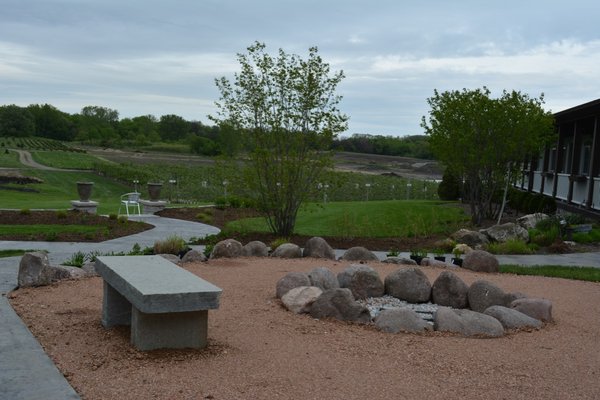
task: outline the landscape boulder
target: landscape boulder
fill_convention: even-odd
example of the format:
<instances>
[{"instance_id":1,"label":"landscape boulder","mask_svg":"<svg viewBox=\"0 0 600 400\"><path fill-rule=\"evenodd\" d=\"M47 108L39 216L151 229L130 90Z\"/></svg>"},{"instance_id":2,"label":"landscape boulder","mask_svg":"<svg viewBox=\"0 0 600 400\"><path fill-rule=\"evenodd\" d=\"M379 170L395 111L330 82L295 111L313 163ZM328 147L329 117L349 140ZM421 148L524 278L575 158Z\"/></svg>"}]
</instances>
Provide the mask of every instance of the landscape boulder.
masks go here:
<instances>
[{"instance_id":1,"label":"landscape boulder","mask_svg":"<svg viewBox=\"0 0 600 400\"><path fill-rule=\"evenodd\" d=\"M417 265L416 261L409 258L390 256L392 257L388 257L382 261L382 263L395 264L406 265L415 266Z\"/></svg>"},{"instance_id":2,"label":"landscape boulder","mask_svg":"<svg viewBox=\"0 0 600 400\"><path fill-rule=\"evenodd\" d=\"M465 255L462 265L463 268L478 272L499 272L499 263L496 257L490 253L482 250L475 250Z\"/></svg>"},{"instance_id":3,"label":"landscape boulder","mask_svg":"<svg viewBox=\"0 0 600 400\"><path fill-rule=\"evenodd\" d=\"M484 245L488 244L489 242L488 238L483 234L479 232L465 229L461 229L451 235L451 238L458 243L462 244L466 244L472 248L480 248Z\"/></svg>"},{"instance_id":4,"label":"landscape boulder","mask_svg":"<svg viewBox=\"0 0 600 400\"><path fill-rule=\"evenodd\" d=\"M368 309L356 302L350 290L346 288L339 288L335 289L329 289L323 292L313 303L310 310L310 315L314 318L334 318L340 320L367 323L371 322L371 317Z\"/></svg>"},{"instance_id":5,"label":"landscape boulder","mask_svg":"<svg viewBox=\"0 0 600 400\"><path fill-rule=\"evenodd\" d=\"M307 286L311 286L310 280L307 274L302 272L290 272L277 281L276 286L276 297L280 298L284 295L290 290L296 287Z\"/></svg>"},{"instance_id":6,"label":"landscape boulder","mask_svg":"<svg viewBox=\"0 0 600 400\"><path fill-rule=\"evenodd\" d=\"M234 258L242 256L242 250L243 246L240 242L234 239L227 239L216 243L210 255L210 259L225 258Z\"/></svg>"},{"instance_id":7,"label":"landscape boulder","mask_svg":"<svg viewBox=\"0 0 600 400\"><path fill-rule=\"evenodd\" d=\"M525 242L529 242L529 235L527 230L521 226L511 222L499 225L495 225L489 228L480 230L480 234L481 233L487 236L489 240L495 242L502 243L513 240L517 240Z\"/></svg>"},{"instance_id":8,"label":"landscape boulder","mask_svg":"<svg viewBox=\"0 0 600 400\"><path fill-rule=\"evenodd\" d=\"M432 286L432 297L433 303L443 306L459 309L468 308L468 296L469 286L465 283L455 274L449 271L443 271L434 282Z\"/></svg>"},{"instance_id":9,"label":"landscape boulder","mask_svg":"<svg viewBox=\"0 0 600 400\"><path fill-rule=\"evenodd\" d=\"M389 274L385 279L385 293L396 298L412 303L421 303L429 301L431 294L431 285L426 275L418 268L409 268L407 269L399 269Z\"/></svg>"},{"instance_id":10,"label":"landscape boulder","mask_svg":"<svg viewBox=\"0 0 600 400\"><path fill-rule=\"evenodd\" d=\"M52 282L54 275L54 270L50 267L47 253L43 252L32 252L30 253L25 253L20 260L17 283L19 287L41 286L50 284Z\"/></svg>"},{"instance_id":11,"label":"landscape boulder","mask_svg":"<svg viewBox=\"0 0 600 400\"><path fill-rule=\"evenodd\" d=\"M345 252L340 259L348 261L379 261L378 257L374 253L363 247L357 246L358 247L353 247L345 251Z\"/></svg>"},{"instance_id":12,"label":"landscape boulder","mask_svg":"<svg viewBox=\"0 0 600 400\"><path fill-rule=\"evenodd\" d=\"M335 253L333 249L323 238L319 237L312 237L307 241L303 250L303 257L322 258L328 259L335 260Z\"/></svg>"},{"instance_id":13,"label":"landscape boulder","mask_svg":"<svg viewBox=\"0 0 600 400\"><path fill-rule=\"evenodd\" d=\"M52 268L55 268L55 280L70 279L80 279L88 276L87 272L80 267L70 266L58 266Z\"/></svg>"},{"instance_id":14,"label":"landscape boulder","mask_svg":"<svg viewBox=\"0 0 600 400\"><path fill-rule=\"evenodd\" d=\"M546 214L542 213L532 213L534 214L529 214L524 216L517 219L517 224L523 228L526 229L532 229L536 227L537 223L544 220L549 218L550 217Z\"/></svg>"},{"instance_id":15,"label":"landscape boulder","mask_svg":"<svg viewBox=\"0 0 600 400\"><path fill-rule=\"evenodd\" d=\"M378 273L372 268L366 265L359 265L355 264L349 266L337 275L339 286L342 288L348 288L356 299L364 299L370 297L381 297L384 293L384 285Z\"/></svg>"},{"instance_id":16,"label":"landscape boulder","mask_svg":"<svg viewBox=\"0 0 600 400\"><path fill-rule=\"evenodd\" d=\"M426 331L430 331L433 329L432 325L426 322L414 311L406 307L398 308L383 310L374 320L375 325L379 330L390 333L406 332L415 333Z\"/></svg>"},{"instance_id":17,"label":"landscape boulder","mask_svg":"<svg viewBox=\"0 0 600 400\"><path fill-rule=\"evenodd\" d=\"M311 307L314 302L322 293L322 289L312 286L300 286L302 287L297 287L290 290L281 298L282 302L287 309L297 314L309 312Z\"/></svg>"},{"instance_id":18,"label":"landscape boulder","mask_svg":"<svg viewBox=\"0 0 600 400\"><path fill-rule=\"evenodd\" d=\"M181 259L182 263L199 262L203 262L207 261L207 257L201 252L197 250L191 250L185 253L185 254Z\"/></svg>"},{"instance_id":19,"label":"landscape boulder","mask_svg":"<svg viewBox=\"0 0 600 400\"><path fill-rule=\"evenodd\" d=\"M456 266L452 264L448 263L444 261L437 260L433 258L426 257L421 260L420 266L427 266L441 268L456 268Z\"/></svg>"},{"instance_id":20,"label":"landscape boulder","mask_svg":"<svg viewBox=\"0 0 600 400\"><path fill-rule=\"evenodd\" d=\"M300 258L302 257L302 252L301 248L297 245L292 243L284 243L279 246L275 249L271 255L273 257L289 259Z\"/></svg>"},{"instance_id":21,"label":"landscape boulder","mask_svg":"<svg viewBox=\"0 0 600 400\"><path fill-rule=\"evenodd\" d=\"M552 315L552 302L546 299L532 298L523 298L514 300L510 303L509 307L518 311L531 317L545 322L549 322L553 320Z\"/></svg>"},{"instance_id":22,"label":"landscape boulder","mask_svg":"<svg viewBox=\"0 0 600 400\"><path fill-rule=\"evenodd\" d=\"M434 313L434 330L457 333L468 336L500 337L504 335L504 329L502 325L498 320L491 316L466 309L453 309L445 307L441 307Z\"/></svg>"},{"instance_id":23,"label":"landscape boulder","mask_svg":"<svg viewBox=\"0 0 600 400\"><path fill-rule=\"evenodd\" d=\"M309 280L310 278L311 285L319 288L323 290L331 289L335 288L339 288L339 283L337 278L335 274L329 269L325 267L316 267L308 273Z\"/></svg>"},{"instance_id":24,"label":"landscape boulder","mask_svg":"<svg viewBox=\"0 0 600 400\"><path fill-rule=\"evenodd\" d=\"M481 312L492 306L497 305L506 306L506 295L503 290L491 282L483 280L478 280L469 286L468 295L468 302L472 311Z\"/></svg>"},{"instance_id":25,"label":"landscape boulder","mask_svg":"<svg viewBox=\"0 0 600 400\"><path fill-rule=\"evenodd\" d=\"M492 306L484 311L484 314L489 315L497 319L505 329L520 329L533 328L538 329L542 326L542 322L514 309L501 306Z\"/></svg>"},{"instance_id":26,"label":"landscape boulder","mask_svg":"<svg viewBox=\"0 0 600 400\"><path fill-rule=\"evenodd\" d=\"M243 246L242 251L242 256L247 257L267 257L269 254L269 249L267 245L261 241L252 241Z\"/></svg>"}]
</instances>

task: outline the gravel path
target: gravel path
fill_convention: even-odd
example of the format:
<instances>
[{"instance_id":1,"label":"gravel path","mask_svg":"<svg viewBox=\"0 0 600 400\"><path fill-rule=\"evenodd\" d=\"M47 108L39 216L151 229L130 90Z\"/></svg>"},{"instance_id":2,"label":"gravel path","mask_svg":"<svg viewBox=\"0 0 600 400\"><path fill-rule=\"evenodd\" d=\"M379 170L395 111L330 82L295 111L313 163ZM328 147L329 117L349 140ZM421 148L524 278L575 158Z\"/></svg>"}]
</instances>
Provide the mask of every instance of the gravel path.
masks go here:
<instances>
[{"instance_id":1,"label":"gravel path","mask_svg":"<svg viewBox=\"0 0 600 400\"><path fill-rule=\"evenodd\" d=\"M187 265L190 271L223 288L221 307L209 313L209 347L204 350L138 352L130 346L128 328L103 329L101 325L102 282L100 278L64 282L48 287L18 290L11 294L13 306L78 393L85 399L203 399L449 399L596 399L600 397L600 314L596 311L600 300L600 284L551 278L476 273L460 270L456 272L468 285L478 279L490 280L507 291L519 291L535 297L549 298L553 303L555 322L539 330L512 333L500 339L472 339L437 333L415 334L386 334L367 326L311 318L286 311L274 296L275 282L290 271L308 271L317 266L327 266L339 273L348 263L318 260L234 259ZM372 263L383 278L398 267L386 264ZM441 273L442 269L422 268L432 282Z\"/></svg>"}]
</instances>

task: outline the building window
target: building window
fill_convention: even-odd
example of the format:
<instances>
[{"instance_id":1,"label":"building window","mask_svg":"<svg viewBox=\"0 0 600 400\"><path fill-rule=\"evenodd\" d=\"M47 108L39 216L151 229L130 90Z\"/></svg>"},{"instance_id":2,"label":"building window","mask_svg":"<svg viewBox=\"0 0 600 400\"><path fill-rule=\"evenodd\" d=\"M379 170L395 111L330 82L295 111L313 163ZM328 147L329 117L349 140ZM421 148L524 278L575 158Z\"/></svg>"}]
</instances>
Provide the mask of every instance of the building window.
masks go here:
<instances>
[{"instance_id":1,"label":"building window","mask_svg":"<svg viewBox=\"0 0 600 400\"><path fill-rule=\"evenodd\" d=\"M571 138L566 140L562 148L563 155L563 159L562 172L568 174L572 173L571 168L573 153L572 155L573 145L573 139Z\"/></svg>"},{"instance_id":2,"label":"building window","mask_svg":"<svg viewBox=\"0 0 600 400\"><path fill-rule=\"evenodd\" d=\"M557 155L557 149L558 148L554 147L549 151L549 157L548 170L554 172L556 171Z\"/></svg>"}]
</instances>

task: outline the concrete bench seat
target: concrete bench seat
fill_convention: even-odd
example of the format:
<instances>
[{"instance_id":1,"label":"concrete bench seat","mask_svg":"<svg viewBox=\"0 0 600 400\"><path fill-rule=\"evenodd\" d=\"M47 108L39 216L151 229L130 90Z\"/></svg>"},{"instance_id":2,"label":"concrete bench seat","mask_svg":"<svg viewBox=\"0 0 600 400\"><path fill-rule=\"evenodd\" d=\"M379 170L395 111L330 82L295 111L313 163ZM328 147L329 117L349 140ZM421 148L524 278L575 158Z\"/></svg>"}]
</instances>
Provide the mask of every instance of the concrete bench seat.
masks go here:
<instances>
[{"instance_id":1,"label":"concrete bench seat","mask_svg":"<svg viewBox=\"0 0 600 400\"><path fill-rule=\"evenodd\" d=\"M221 289L178 266L160 256L101 256L96 259L96 270L104 280L102 316L102 325L107 328L119 325L131 325L131 342L137 348L144 351L160 348L204 348L207 344L208 309L218 309Z\"/></svg>"}]
</instances>

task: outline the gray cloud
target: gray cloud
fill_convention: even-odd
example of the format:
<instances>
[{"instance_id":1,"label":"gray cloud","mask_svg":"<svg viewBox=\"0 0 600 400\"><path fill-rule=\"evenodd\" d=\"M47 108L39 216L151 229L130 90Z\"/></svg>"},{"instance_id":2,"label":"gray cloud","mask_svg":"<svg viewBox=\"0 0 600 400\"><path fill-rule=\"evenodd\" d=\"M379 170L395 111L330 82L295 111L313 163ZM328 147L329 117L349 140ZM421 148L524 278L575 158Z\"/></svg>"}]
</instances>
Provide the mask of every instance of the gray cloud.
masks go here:
<instances>
[{"instance_id":1,"label":"gray cloud","mask_svg":"<svg viewBox=\"0 0 600 400\"><path fill-rule=\"evenodd\" d=\"M347 77L338 90L345 98L340 108L351 117L349 132L402 135L421 133L420 118L427 113L426 100L434 91L488 86L497 94L503 89L524 91L535 97L545 92L548 109L556 111L594 99L600 91L597 69L600 59L600 38L597 28L600 6L596 2L579 0L569 2L523 1L486 2L472 1L449 2L440 0L416 2L381 1L373 2L350 0L343 2L274 0L236 1L229 0L177 1L3 0L0 16L0 104L50 103L65 111L74 112L89 104L103 105L118 109L123 117L152 113L158 116L171 113L206 122L218 97L213 80L220 75L232 76L237 67L235 56L255 40L264 41L273 52L281 46L288 52L305 54L309 46L317 45L323 57L335 69L343 69Z\"/></svg>"}]
</instances>

